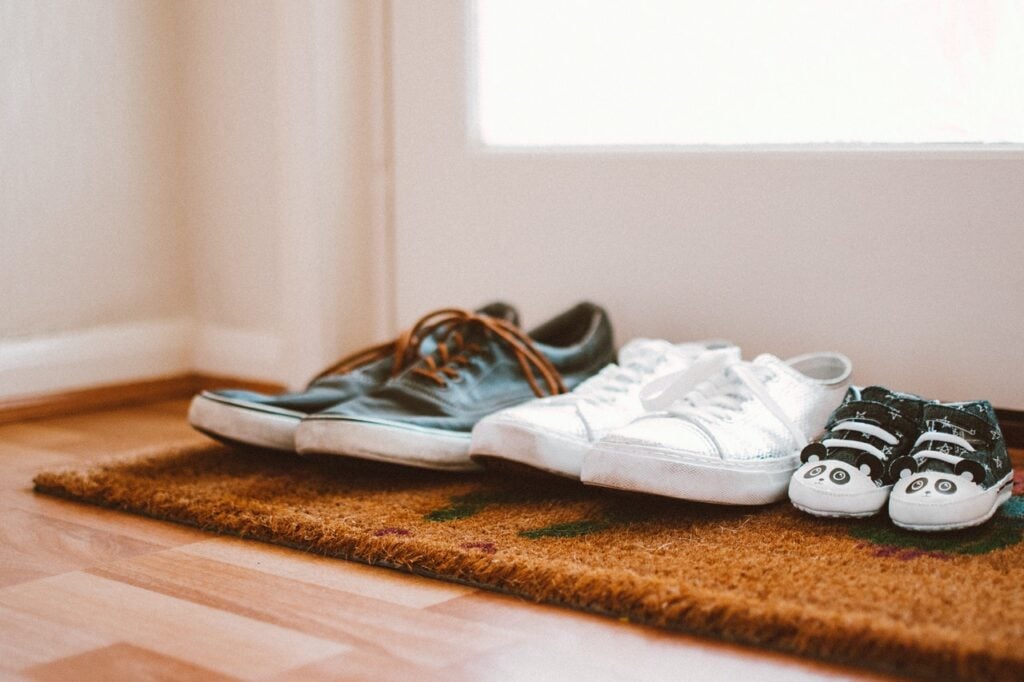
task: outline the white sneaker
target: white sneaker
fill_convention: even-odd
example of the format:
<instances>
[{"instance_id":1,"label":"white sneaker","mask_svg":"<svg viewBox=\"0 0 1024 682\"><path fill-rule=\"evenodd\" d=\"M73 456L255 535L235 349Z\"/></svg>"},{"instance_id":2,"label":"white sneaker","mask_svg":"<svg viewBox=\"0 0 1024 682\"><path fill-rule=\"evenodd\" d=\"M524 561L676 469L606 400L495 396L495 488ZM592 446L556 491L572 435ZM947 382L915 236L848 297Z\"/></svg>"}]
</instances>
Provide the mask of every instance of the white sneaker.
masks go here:
<instances>
[{"instance_id":1,"label":"white sneaker","mask_svg":"<svg viewBox=\"0 0 1024 682\"><path fill-rule=\"evenodd\" d=\"M839 353L814 353L782 361L772 355L762 355L751 362L737 362L696 387L684 377L658 395L649 396L646 405L651 412L601 439L584 458L582 481L588 484L712 503L746 505L765 504L785 499L791 474L800 465L799 452L824 427L827 417L842 401L851 374L851 362Z\"/></svg>"},{"instance_id":2,"label":"white sneaker","mask_svg":"<svg viewBox=\"0 0 1024 682\"><path fill-rule=\"evenodd\" d=\"M610 364L568 394L539 399L497 412L481 420L473 429L471 446L472 460L484 464L510 461L559 475L579 479L584 456L593 443L614 429L624 426L644 412L640 392L660 378L684 376L697 383L718 373L727 365L740 360L740 350L730 343L722 341L688 343L675 345L663 340L636 339L625 345L618 353L619 364Z\"/></svg>"}]
</instances>

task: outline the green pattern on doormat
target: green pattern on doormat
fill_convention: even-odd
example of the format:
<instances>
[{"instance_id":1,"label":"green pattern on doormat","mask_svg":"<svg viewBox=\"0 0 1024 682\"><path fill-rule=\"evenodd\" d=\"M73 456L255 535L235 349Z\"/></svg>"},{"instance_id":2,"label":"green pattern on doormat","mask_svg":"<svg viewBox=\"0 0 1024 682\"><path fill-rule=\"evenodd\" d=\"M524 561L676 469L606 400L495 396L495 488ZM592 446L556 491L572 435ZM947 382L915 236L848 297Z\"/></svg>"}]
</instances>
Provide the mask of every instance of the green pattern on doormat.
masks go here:
<instances>
[{"instance_id":1,"label":"green pattern on doormat","mask_svg":"<svg viewBox=\"0 0 1024 682\"><path fill-rule=\"evenodd\" d=\"M1018 544L1024 537L1024 496L1016 496L1007 501L991 521L978 527L955 531L928 533L905 531L892 524L891 520L885 515L851 525L848 530L851 536L889 547L901 547L930 552L941 552L966 555L979 555Z\"/></svg>"},{"instance_id":2,"label":"green pattern on doormat","mask_svg":"<svg viewBox=\"0 0 1024 682\"><path fill-rule=\"evenodd\" d=\"M432 511L424 515L424 520L435 522L445 522L468 518L479 513L489 506L496 504L510 504L528 501L530 496L519 490L476 490L468 493L453 496L449 498L449 505Z\"/></svg>"}]
</instances>

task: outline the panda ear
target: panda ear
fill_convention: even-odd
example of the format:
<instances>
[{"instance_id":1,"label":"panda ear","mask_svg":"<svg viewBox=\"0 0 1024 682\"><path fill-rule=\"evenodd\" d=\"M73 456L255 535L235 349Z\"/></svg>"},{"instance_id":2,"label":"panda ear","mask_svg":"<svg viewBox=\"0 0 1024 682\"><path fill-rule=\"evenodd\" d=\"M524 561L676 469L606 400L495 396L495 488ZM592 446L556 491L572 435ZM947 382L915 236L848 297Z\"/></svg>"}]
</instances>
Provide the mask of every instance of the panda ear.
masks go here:
<instances>
[{"instance_id":1,"label":"panda ear","mask_svg":"<svg viewBox=\"0 0 1024 682\"><path fill-rule=\"evenodd\" d=\"M917 463L915 459L909 456L904 456L896 459L890 464L890 474L895 479L899 479L917 472Z\"/></svg>"},{"instance_id":2,"label":"panda ear","mask_svg":"<svg viewBox=\"0 0 1024 682\"><path fill-rule=\"evenodd\" d=\"M865 452L859 455L854 465L864 473L868 475L873 479L877 479L881 478L884 472L884 467L881 461L877 458Z\"/></svg>"},{"instance_id":3,"label":"panda ear","mask_svg":"<svg viewBox=\"0 0 1024 682\"><path fill-rule=\"evenodd\" d=\"M811 462L819 461L825 459L827 454L827 449L821 442L812 442L803 448L800 456L801 462L805 464Z\"/></svg>"},{"instance_id":4,"label":"panda ear","mask_svg":"<svg viewBox=\"0 0 1024 682\"><path fill-rule=\"evenodd\" d=\"M954 468L954 473L959 476L963 476L967 474L972 482L979 483L985 478L985 469L980 463L972 460L963 459L956 464Z\"/></svg>"}]
</instances>

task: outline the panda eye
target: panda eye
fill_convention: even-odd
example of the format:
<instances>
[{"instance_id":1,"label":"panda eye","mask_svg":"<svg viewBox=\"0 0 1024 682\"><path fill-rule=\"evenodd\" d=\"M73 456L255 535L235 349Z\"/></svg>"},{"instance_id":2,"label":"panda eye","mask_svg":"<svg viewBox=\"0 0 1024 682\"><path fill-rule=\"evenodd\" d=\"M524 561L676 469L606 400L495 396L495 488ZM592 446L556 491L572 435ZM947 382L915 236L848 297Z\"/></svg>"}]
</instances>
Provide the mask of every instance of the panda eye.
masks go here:
<instances>
[{"instance_id":1,"label":"panda eye","mask_svg":"<svg viewBox=\"0 0 1024 682\"><path fill-rule=\"evenodd\" d=\"M948 495L955 493L957 488L956 484L952 481L947 479L940 479L935 484L936 490L940 493Z\"/></svg>"},{"instance_id":2,"label":"panda eye","mask_svg":"<svg viewBox=\"0 0 1024 682\"><path fill-rule=\"evenodd\" d=\"M808 470L804 475L804 478L812 478L818 476L824 472L826 468L824 465L817 465Z\"/></svg>"},{"instance_id":3,"label":"panda eye","mask_svg":"<svg viewBox=\"0 0 1024 682\"><path fill-rule=\"evenodd\" d=\"M839 468L832 469L829 479L834 483L839 485L843 485L849 482L850 477L847 471Z\"/></svg>"},{"instance_id":4,"label":"panda eye","mask_svg":"<svg viewBox=\"0 0 1024 682\"><path fill-rule=\"evenodd\" d=\"M911 482L907 488L907 493L913 493L917 492L921 490L925 487L927 483L927 479L923 478L917 478Z\"/></svg>"}]
</instances>

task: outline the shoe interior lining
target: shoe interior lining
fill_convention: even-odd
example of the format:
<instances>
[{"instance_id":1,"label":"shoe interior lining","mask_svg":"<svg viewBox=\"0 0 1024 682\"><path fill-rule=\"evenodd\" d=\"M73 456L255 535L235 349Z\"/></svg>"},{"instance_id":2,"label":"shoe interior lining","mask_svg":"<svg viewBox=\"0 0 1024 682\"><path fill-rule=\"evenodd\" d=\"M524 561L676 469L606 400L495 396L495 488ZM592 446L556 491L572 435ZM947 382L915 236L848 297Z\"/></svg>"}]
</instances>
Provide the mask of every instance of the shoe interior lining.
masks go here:
<instances>
[{"instance_id":1,"label":"shoe interior lining","mask_svg":"<svg viewBox=\"0 0 1024 682\"><path fill-rule=\"evenodd\" d=\"M818 381L832 383L846 379L850 372L850 367L848 362L840 356L829 354L813 354L794 358L788 363L794 370Z\"/></svg>"},{"instance_id":2,"label":"shoe interior lining","mask_svg":"<svg viewBox=\"0 0 1024 682\"><path fill-rule=\"evenodd\" d=\"M530 337L534 340L543 344L556 347L564 347L577 344L595 330L600 321L600 316L595 314L596 308L593 304L584 302L579 304L544 323L530 332Z\"/></svg>"}]
</instances>

